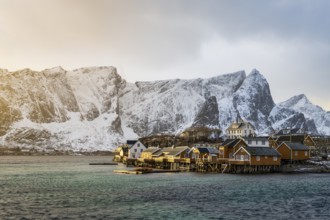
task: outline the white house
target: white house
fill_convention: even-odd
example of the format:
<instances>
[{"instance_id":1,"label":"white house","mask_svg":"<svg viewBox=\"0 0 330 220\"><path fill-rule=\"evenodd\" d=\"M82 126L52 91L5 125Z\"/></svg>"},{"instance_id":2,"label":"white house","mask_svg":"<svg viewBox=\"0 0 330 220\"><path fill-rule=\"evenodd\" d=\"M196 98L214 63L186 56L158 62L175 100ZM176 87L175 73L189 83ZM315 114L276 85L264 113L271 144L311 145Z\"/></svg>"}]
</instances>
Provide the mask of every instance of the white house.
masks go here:
<instances>
[{"instance_id":1,"label":"white house","mask_svg":"<svg viewBox=\"0 0 330 220\"><path fill-rule=\"evenodd\" d=\"M240 118L238 118L235 122L231 123L231 124L226 130L226 134L229 139L236 139L242 137L251 137L255 136L255 133L253 125L251 123L244 121Z\"/></svg>"},{"instance_id":2,"label":"white house","mask_svg":"<svg viewBox=\"0 0 330 220\"><path fill-rule=\"evenodd\" d=\"M142 152L146 149L148 149L139 141L127 141L127 144L130 146L128 150L128 158L134 158L136 159L140 157Z\"/></svg>"},{"instance_id":3,"label":"white house","mask_svg":"<svg viewBox=\"0 0 330 220\"><path fill-rule=\"evenodd\" d=\"M269 141L267 137L243 137L243 138L250 148L251 147L270 147Z\"/></svg>"}]
</instances>

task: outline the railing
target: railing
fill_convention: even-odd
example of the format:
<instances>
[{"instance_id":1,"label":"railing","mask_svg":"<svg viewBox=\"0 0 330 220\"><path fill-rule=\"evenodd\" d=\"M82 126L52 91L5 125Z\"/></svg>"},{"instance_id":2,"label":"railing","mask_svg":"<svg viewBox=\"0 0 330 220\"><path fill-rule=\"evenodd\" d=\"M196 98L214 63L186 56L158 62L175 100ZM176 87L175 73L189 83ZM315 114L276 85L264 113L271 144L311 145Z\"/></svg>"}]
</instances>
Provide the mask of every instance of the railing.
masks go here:
<instances>
[{"instance_id":1,"label":"railing","mask_svg":"<svg viewBox=\"0 0 330 220\"><path fill-rule=\"evenodd\" d=\"M171 163L179 163L180 162L180 158L167 158L167 161Z\"/></svg>"},{"instance_id":2,"label":"railing","mask_svg":"<svg viewBox=\"0 0 330 220\"><path fill-rule=\"evenodd\" d=\"M227 163L229 160L229 158L218 158L217 161L223 163Z\"/></svg>"},{"instance_id":3,"label":"railing","mask_svg":"<svg viewBox=\"0 0 330 220\"><path fill-rule=\"evenodd\" d=\"M250 164L250 161L244 160L240 160L230 159L228 160L229 164L238 165L246 165Z\"/></svg>"}]
</instances>

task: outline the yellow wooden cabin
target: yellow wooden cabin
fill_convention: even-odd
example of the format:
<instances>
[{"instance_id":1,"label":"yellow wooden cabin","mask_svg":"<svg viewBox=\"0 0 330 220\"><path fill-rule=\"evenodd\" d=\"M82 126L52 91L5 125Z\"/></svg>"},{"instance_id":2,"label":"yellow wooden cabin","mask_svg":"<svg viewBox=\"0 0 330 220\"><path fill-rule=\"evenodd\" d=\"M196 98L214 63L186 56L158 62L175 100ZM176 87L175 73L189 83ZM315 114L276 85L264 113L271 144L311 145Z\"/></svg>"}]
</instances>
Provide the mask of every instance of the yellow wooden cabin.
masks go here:
<instances>
[{"instance_id":1,"label":"yellow wooden cabin","mask_svg":"<svg viewBox=\"0 0 330 220\"><path fill-rule=\"evenodd\" d=\"M234 154L234 159L229 159L229 164L240 165L262 166L279 166L281 163L281 156L279 152L274 149L270 147L240 147Z\"/></svg>"},{"instance_id":2,"label":"yellow wooden cabin","mask_svg":"<svg viewBox=\"0 0 330 220\"><path fill-rule=\"evenodd\" d=\"M300 143L284 142L278 146L276 150L282 155L282 159L288 161L294 162L295 161L301 161L308 160L310 157L310 148L307 146Z\"/></svg>"},{"instance_id":3,"label":"yellow wooden cabin","mask_svg":"<svg viewBox=\"0 0 330 220\"><path fill-rule=\"evenodd\" d=\"M285 135L274 137L269 137L269 143L273 148L277 149L281 143L285 142L298 143L302 144L309 147L309 149L314 149L316 145L316 144L313 139L310 135L298 134L294 134L296 135Z\"/></svg>"},{"instance_id":4,"label":"yellow wooden cabin","mask_svg":"<svg viewBox=\"0 0 330 220\"><path fill-rule=\"evenodd\" d=\"M183 159L184 158L191 158L192 154L192 152L190 148L186 146L180 146L178 147L171 147L163 148L163 150L162 151L165 158Z\"/></svg>"},{"instance_id":5,"label":"yellow wooden cabin","mask_svg":"<svg viewBox=\"0 0 330 220\"><path fill-rule=\"evenodd\" d=\"M196 147L193 149L193 153L195 157L197 160L198 161L216 162L218 162L217 161L219 157L219 150L217 148L211 147Z\"/></svg>"},{"instance_id":6,"label":"yellow wooden cabin","mask_svg":"<svg viewBox=\"0 0 330 220\"><path fill-rule=\"evenodd\" d=\"M229 159L233 158L234 153L241 147L247 147L248 145L244 140L240 139L228 139L222 143L219 148L219 158L224 158Z\"/></svg>"},{"instance_id":7,"label":"yellow wooden cabin","mask_svg":"<svg viewBox=\"0 0 330 220\"><path fill-rule=\"evenodd\" d=\"M148 148L142 152L140 158L145 159L152 159L158 155L157 153L161 151L163 149L156 147L150 147Z\"/></svg>"}]
</instances>

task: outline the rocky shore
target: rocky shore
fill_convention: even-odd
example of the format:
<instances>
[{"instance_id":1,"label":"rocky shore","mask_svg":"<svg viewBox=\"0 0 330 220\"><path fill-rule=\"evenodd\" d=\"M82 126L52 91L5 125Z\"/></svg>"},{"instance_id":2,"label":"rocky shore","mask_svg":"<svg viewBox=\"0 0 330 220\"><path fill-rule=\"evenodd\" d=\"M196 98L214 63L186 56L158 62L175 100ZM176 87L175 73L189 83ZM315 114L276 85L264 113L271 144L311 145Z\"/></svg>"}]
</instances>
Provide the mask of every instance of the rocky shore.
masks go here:
<instances>
[{"instance_id":1,"label":"rocky shore","mask_svg":"<svg viewBox=\"0 0 330 220\"><path fill-rule=\"evenodd\" d=\"M281 166L280 171L280 172L285 173L330 173L330 161L310 161L312 160L308 161L304 164L289 164Z\"/></svg>"}]
</instances>

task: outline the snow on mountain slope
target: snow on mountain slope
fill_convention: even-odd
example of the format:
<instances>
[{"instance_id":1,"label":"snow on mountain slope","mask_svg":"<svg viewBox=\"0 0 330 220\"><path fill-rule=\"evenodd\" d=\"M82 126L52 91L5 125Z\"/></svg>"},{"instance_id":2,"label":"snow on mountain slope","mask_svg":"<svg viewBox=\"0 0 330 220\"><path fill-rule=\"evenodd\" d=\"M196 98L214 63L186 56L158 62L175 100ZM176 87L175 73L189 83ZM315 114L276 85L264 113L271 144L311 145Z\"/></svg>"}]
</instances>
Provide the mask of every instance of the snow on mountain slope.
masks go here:
<instances>
[{"instance_id":1,"label":"snow on mountain slope","mask_svg":"<svg viewBox=\"0 0 330 220\"><path fill-rule=\"evenodd\" d=\"M245 77L245 73L242 71L236 73L223 75L207 79L179 80L168 80L152 82L137 82L134 84L128 84L124 91L120 101L120 109L122 117L127 125L133 129L139 136L145 136L150 134L168 132L177 133L192 125L197 114L207 97L214 96L218 101L227 97L233 94L241 84Z\"/></svg>"},{"instance_id":2,"label":"snow on mountain slope","mask_svg":"<svg viewBox=\"0 0 330 220\"><path fill-rule=\"evenodd\" d=\"M6 72L0 75L1 96L0 101L8 110L7 111L16 113L10 120L0 117L7 125L3 133L2 142L5 145L26 147L37 147L35 143L40 143L40 145L52 147L56 149L90 150L94 149L110 149L114 147L114 144L124 141L124 136L137 137L130 129L122 126L120 118L118 114L118 91L125 82L117 73L115 68L111 67L97 67L83 68L71 71L66 71L59 67L48 69L41 72L32 71L28 69L11 73ZM45 132L50 134L45 140ZM14 138L19 135L20 139ZM39 137L38 138L38 134L43 134Z\"/></svg>"},{"instance_id":3,"label":"snow on mountain slope","mask_svg":"<svg viewBox=\"0 0 330 220\"><path fill-rule=\"evenodd\" d=\"M254 69L247 77L242 84L233 97L233 103L239 113L241 118L251 122L258 131L262 131L269 130L270 124L267 119L271 111L275 104L272 98L267 80L256 70Z\"/></svg>"},{"instance_id":4,"label":"snow on mountain slope","mask_svg":"<svg viewBox=\"0 0 330 220\"><path fill-rule=\"evenodd\" d=\"M313 120L307 119L305 118L304 114L298 112L291 109L279 106L275 106L272 110L268 118L271 124L273 129L278 131L279 130L286 128L298 128L305 131L313 134L317 134L318 133L317 129Z\"/></svg>"},{"instance_id":5,"label":"snow on mountain slope","mask_svg":"<svg viewBox=\"0 0 330 220\"><path fill-rule=\"evenodd\" d=\"M126 140L157 133L169 133L176 134L188 127L195 126L202 126L215 127L224 130L239 116L253 124L257 130L257 134L268 134L273 130L289 127L297 127L317 133L316 124L319 131L324 134L330 134L330 123L329 114L319 107L312 104L303 96L298 96L278 105L274 104L267 81L257 70L253 70L248 76L242 71L230 74L221 75L207 79L169 80L129 83L120 77L114 67L90 67L67 71L60 67L56 67L39 72L27 69L14 72L0 69L0 145L19 147L32 147L40 150L49 147L61 150L98 150L113 149L116 145Z\"/></svg>"},{"instance_id":6,"label":"snow on mountain slope","mask_svg":"<svg viewBox=\"0 0 330 220\"><path fill-rule=\"evenodd\" d=\"M317 128L317 131L321 134L330 134L330 114L317 105L312 104L304 94L300 94L289 99L288 100L278 104L281 108L282 107L294 110L294 111L303 113L306 119L311 120L313 120Z\"/></svg>"}]
</instances>

